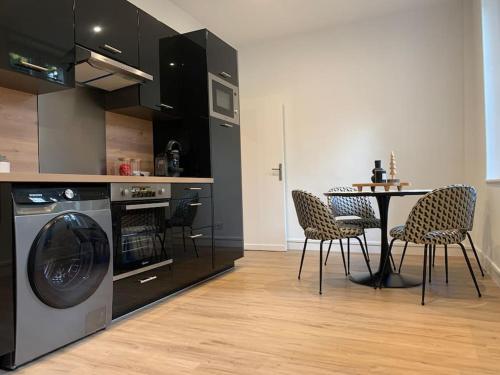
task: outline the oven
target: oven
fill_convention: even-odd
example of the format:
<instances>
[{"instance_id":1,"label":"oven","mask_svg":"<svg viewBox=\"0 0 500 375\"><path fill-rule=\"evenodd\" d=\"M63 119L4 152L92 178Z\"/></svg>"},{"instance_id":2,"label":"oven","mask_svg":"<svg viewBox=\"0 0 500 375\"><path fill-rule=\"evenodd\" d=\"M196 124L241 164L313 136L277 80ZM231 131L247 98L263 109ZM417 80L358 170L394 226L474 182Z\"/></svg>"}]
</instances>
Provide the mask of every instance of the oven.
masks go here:
<instances>
[{"instance_id":1,"label":"oven","mask_svg":"<svg viewBox=\"0 0 500 375\"><path fill-rule=\"evenodd\" d=\"M209 72L209 94L210 116L230 123L239 125L239 88L229 83L223 79Z\"/></svg>"},{"instance_id":2,"label":"oven","mask_svg":"<svg viewBox=\"0 0 500 375\"><path fill-rule=\"evenodd\" d=\"M170 208L171 188L170 184L155 184L143 185L121 184L111 184L111 203L113 228L114 260L114 281L119 280L164 266L172 263L172 244L165 224L170 218Z\"/></svg>"}]
</instances>

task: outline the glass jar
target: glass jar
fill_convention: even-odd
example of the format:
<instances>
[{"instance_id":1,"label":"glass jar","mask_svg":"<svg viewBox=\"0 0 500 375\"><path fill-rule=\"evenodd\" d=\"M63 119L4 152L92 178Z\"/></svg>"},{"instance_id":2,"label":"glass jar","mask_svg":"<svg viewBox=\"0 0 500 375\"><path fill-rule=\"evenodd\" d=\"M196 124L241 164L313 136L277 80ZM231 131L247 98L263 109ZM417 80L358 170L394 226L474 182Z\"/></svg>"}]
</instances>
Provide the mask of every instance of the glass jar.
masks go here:
<instances>
[{"instance_id":1,"label":"glass jar","mask_svg":"<svg viewBox=\"0 0 500 375\"><path fill-rule=\"evenodd\" d=\"M115 173L116 175L125 176L131 176L132 174L132 167L130 161L130 159L128 158L121 157L120 159L119 157L115 163Z\"/></svg>"},{"instance_id":2,"label":"glass jar","mask_svg":"<svg viewBox=\"0 0 500 375\"><path fill-rule=\"evenodd\" d=\"M141 174L141 159L131 159L130 161L131 165L132 175L136 176L140 176Z\"/></svg>"}]
</instances>

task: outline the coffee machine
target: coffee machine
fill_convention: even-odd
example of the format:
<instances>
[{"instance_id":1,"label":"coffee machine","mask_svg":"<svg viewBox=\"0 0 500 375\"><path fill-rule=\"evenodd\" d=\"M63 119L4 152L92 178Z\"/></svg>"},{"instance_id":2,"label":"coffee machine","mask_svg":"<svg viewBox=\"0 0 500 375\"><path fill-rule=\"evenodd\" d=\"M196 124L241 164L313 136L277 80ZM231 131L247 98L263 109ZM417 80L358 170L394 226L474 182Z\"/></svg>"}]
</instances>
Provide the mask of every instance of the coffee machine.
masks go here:
<instances>
[{"instance_id":1,"label":"coffee machine","mask_svg":"<svg viewBox=\"0 0 500 375\"><path fill-rule=\"evenodd\" d=\"M166 148L164 153L157 155L155 159L155 176L162 176L179 177L184 169L180 167L180 158L182 150L182 147L179 141L174 140L170 140L167 144Z\"/></svg>"}]
</instances>

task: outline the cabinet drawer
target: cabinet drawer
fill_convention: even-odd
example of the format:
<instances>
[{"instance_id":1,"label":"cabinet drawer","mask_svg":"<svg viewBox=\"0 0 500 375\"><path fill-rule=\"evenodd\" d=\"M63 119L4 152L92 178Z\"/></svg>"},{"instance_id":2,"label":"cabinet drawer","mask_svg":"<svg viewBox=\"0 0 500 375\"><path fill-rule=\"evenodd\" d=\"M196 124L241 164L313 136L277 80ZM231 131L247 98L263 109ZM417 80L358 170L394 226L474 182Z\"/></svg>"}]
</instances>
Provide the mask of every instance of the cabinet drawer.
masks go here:
<instances>
[{"instance_id":1,"label":"cabinet drawer","mask_svg":"<svg viewBox=\"0 0 500 375\"><path fill-rule=\"evenodd\" d=\"M181 231L183 226L187 233L194 229L199 229L212 226L212 205L211 198L203 198L193 197L184 199L172 200L170 201L172 215L168 222L169 222L169 227L175 232Z\"/></svg>"},{"instance_id":2,"label":"cabinet drawer","mask_svg":"<svg viewBox=\"0 0 500 375\"><path fill-rule=\"evenodd\" d=\"M114 282L113 303L113 318L116 318L155 301L167 295L173 289L172 278L172 265L166 265L161 267L122 279Z\"/></svg>"},{"instance_id":3,"label":"cabinet drawer","mask_svg":"<svg viewBox=\"0 0 500 375\"><path fill-rule=\"evenodd\" d=\"M192 233L186 229L184 233L180 232L173 233L172 237L174 258L173 271L174 284L176 289L182 288L194 283L207 276L212 272L212 259L213 255L212 246L212 228L194 229Z\"/></svg>"},{"instance_id":4,"label":"cabinet drawer","mask_svg":"<svg viewBox=\"0 0 500 375\"><path fill-rule=\"evenodd\" d=\"M180 184L176 183L172 185L172 199L181 199L191 196L196 193L199 198L206 198L211 197L211 184Z\"/></svg>"}]
</instances>

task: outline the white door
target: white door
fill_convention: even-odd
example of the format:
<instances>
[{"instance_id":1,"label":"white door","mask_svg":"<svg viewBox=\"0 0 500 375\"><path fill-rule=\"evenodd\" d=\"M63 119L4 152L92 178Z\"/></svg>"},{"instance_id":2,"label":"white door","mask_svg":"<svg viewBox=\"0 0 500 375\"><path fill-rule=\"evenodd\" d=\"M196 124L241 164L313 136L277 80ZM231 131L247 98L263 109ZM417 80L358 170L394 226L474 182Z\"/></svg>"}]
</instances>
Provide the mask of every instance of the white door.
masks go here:
<instances>
[{"instance_id":1,"label":"white door","mask_svg":"<svg viewBox=\"0 0 500 375\"><path fill-rule=\"evenodd\" d=\"M284 156L284 111L283 100L276 96L267 96L257 98L241 97L241 120L243 200L245 250L263 250L286 251L285 186L285 176L286 172ZM281 164L281 174L279 170Z\"/></svg>"}]
</instances>

